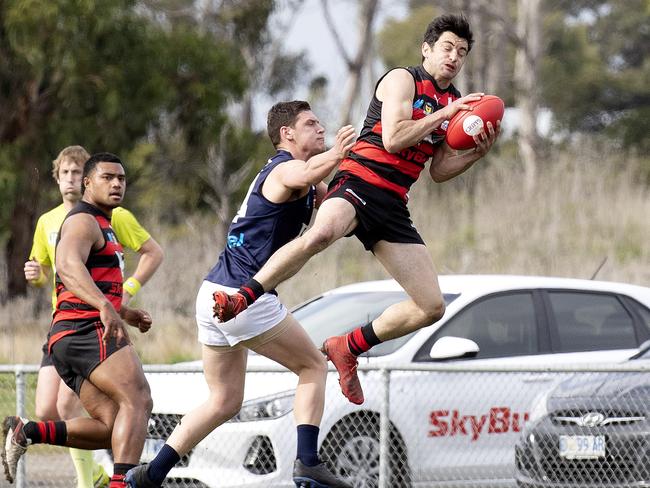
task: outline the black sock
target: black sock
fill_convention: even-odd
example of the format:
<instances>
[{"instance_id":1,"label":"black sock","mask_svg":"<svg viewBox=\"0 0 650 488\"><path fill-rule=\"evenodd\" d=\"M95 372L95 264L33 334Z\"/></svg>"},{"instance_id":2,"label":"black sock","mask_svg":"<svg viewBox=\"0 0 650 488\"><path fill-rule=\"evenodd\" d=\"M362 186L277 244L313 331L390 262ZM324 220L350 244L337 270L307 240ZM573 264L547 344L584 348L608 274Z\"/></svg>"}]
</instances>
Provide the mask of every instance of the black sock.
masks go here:
<instances>
[{"instance_id":1,"label":"black sock","mask_svg":"<svg viewBox=\"0 0 650 488\"><path fill-rule=\"evenodd\" d=\"M238 292L245 297L248 306L255 302L258 298L264 294L264 290L261 284L254 279L251 279L245 284L241 286Z\"/></svg>"},{"instance_id":2,"label":"black sock","mask_svg":"<svg viewBox=\"0 0 650 488\"><path fill-rule=\"evenodd\" d=\"M374 331L372 321L360 328L364 338L370 347L373 347L377 345L382 342L377 336Z\"/></svg>"},{"instance_id":3,"label":"black sock","mask_svg":"<svg viewBox=\"0 0 650 488\"><path fill-rule=\"evenodd\" d=\"M37 422L29 421L24 425L23 429L26 437L31 440L32 443L44 443L54 445L64 446L67 439L67 428L64 421L53 421Z\"/></svg>"},{"instance_id":4,"label":"black sock","mask_svg":"<svg viewBox=\"0 0 650 488\"><path fill-rule=\"evenodd\" d=\"M116 463L115 462L113 470L115 476L116 475L124 475L131 469L137 466L136 464Z\"/></svg>"}]
</instances>

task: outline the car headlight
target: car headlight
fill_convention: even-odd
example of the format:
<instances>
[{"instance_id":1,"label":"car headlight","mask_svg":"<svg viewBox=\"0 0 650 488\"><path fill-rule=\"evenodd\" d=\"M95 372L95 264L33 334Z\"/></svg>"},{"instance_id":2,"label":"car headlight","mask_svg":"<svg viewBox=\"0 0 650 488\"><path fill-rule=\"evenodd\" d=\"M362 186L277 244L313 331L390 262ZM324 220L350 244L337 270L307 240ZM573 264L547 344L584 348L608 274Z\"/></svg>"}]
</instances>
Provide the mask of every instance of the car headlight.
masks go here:
<instances>
[{"instance_id":1,"label":"car headlight","mask_svg":"<svg viewBox=\"0 0 650 488\"><path fill-rule=\"evenodd\" d=\"M229 421L232 422L243 422L274 419L278 418L290 412L293 408L295 392L291 391L273 395L244 402L238 414Z\"/></svg>"}]
</instances>

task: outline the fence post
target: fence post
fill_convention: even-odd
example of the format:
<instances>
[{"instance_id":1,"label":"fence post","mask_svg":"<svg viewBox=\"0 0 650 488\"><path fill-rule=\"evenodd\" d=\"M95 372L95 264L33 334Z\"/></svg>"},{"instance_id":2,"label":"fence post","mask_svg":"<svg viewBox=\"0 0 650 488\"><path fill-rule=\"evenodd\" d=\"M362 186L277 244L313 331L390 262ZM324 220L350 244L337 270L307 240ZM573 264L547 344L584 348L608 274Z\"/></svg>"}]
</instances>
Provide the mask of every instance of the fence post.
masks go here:
<instances>
[{"instance_id":1,"label":"fence post","mask_svg":"<svg viewBox=\"0 0 650 488\"><path fill-rule=\"evenodd\" d=\"M22 365L17 365L15 369L16 400L16 416L25 417L25 388L25 372ZM24 488L26 485L26 479L25 457L23 456L19 461L16 476L16 488Z\"/></svg>"},{"instance_id":2,"label":"fence post","mask_svg":"<svg viewBox=\"0 0 650 488\"><path fill-rule=\"evenodd\" d=\"M380 444L380 467L378 488L388 488L390 483L389 476L390 450L389 452L390 432L390 421L389 417L390 407L390 371L386 369L382 369L381 374L383 389L383 394L381 403L380 420L380 430L379 434Z\"/></svg>"}]
</instances>

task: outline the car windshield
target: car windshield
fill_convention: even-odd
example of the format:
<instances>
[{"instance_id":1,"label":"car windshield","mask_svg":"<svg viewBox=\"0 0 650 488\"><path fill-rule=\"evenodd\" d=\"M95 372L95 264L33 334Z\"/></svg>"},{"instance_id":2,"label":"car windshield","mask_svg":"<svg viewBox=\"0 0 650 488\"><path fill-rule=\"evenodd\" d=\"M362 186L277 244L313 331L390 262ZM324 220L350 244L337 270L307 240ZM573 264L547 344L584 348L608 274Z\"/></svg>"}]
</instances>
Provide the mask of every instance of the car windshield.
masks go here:
<instances>
[{"instance_id":1,"label":"car windshield","mask_svg":"<svg viewBox=\"0 0 650 488\"><path fill-rule=\"evenodd\" d=\"M344 334L375 319L389 306L405 299L407 295L402 291L382 291L374 292L339 293L321 296L294 309L293 314L307 332L315 344L320 347L325 339L332 336ZM372 348L369 352L369 356L381 356L389 354L400 348L414 333L406 336L385 342ZM451 303L458 295L444 294L445 304Z\"/></svg>"}]
</instances>

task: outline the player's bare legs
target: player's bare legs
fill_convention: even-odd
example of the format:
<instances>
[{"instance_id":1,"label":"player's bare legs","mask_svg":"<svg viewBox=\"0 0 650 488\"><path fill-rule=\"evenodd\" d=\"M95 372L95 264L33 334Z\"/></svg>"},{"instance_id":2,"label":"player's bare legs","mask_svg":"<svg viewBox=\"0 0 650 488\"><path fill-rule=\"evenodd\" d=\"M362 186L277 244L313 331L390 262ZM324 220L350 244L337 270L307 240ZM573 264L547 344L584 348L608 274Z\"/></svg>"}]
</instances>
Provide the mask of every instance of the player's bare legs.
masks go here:
<instances>
[{"instance_id":1,"label":"player's bare legs","mask_svg":"<svg viewBox=\"0 0 650 488\"><path fill-rule=\"evenodd\" d=\"M297 427L297 458L294 463L293 480L297 486L327 486L335 488L352 488L346 482L335 477L317 455L317 440L324 407L325 386L327 373L327 364L325 359L293 316L289 314L283 321L283 326L288 324L288 328L271 341L253 349L258 353L276 361L291 370L299 376L294 403L294 415Z\"/></svg>"},{"instance_id":2,"label":"player's bare legs","mask_svg":"<svg viewBox=\"0 0 650 488\"><path fill-rule=\"evenodd\" d=\"M357 356L379 343L393 338L400 337L440 319L444 313L444 303L438 282L434 266L426 246L419 244L390 243L385 241L380 241L374 246L373 251L380 262L409 295L409 299L393 305L386 309L377 319L345 335L328 338L323 345L323 350L339 372L339 381L342 392L351 403L360 404L364 401L363 391L357 373Z\"/></svg>"},{"instance_id":3,"label":"player's bare legs","mask_svg":"<svg viewBox=\"0 0 650 488\"><path fill-rule=\"evenodd\" d=\"M167 441L161 452L165 458L169 456L172 462L161 458L160 463L167 465L160 474L158 464L155 469L158 476L151 470L161 454L149 465L136 467L126 475L129 486L138 488L156 486L176 462L216 428L230 419L240 410L243 399L248 350L244 347L234 349L225 347L214 347L203 345L203 367L209 390L208 400L184 416ZM289 314L276 327L286 329L267 343L259 346L252 346L255 351L283 365L299 376L294 403L294 414L298 428L305 427L315 429L312 449L316 464L312 467L299 464L300 474L306 477L317 475L328 482L328 486L349 487L329 473L324 464L318 462L316 444L318 429L323 414L327 365L325 359L296 320Z\"/></svg>"},{"instance_id":4,"label":"player's bare legs","mask_svg":"<svg viewBox=\"0 0 650 488\"><path fill-rule=\"evenodd\" d=\"M147 382L138 356L133 346L129 345L118 350L101 363L90 375L89 381L96 387L108 396L119 406L113 425L111 443L115 463L138 464L146 436L148 422L152 407L152 403L149 386ZM95 406L90 403L84 393L85 381L82 387L80 397L86 409L92 417Z\"/></svg>"},{"instance_id":5,"label":"player's bare legs","mask_svg":"<svg viewBox=\"0 0 650 488\"><path fill-rule=\"evenodd\" d=\"M2 458L6 478L12 483L15 476L19 458L24 454L31 443L43 443L87 449L111 448L111 435L113 424L118 408L112 400L88 381L84 381L81 388L81 395L86 402L87 409L92 412L93 418L81 417L64 421L31 422L20 417L10 416L5 418L3 424L3 433Z\"/></svg>"},{"instance_id":6,"label":"player's bare legs","mask_svg":"<svg viewBox=\"0 0 650 488\"><path fill-rule=\"evenodd\" d=\"M61 379L58 391L58 394L56 402L57 411L61 419L64 420L81 416L85 413L80 399L73 390L68 387Z\"/></svg>"},{"instance_id":7,"label":"player's bare legs","mask_svg":"<svg viewBox=\"0 0 650 488\"><path fill-rule=\"evenodd\" d=\"M408 300L389 306L373 323L373 327L377 336L382 342L391 339L404 336L409 333L431 324L443 317L445 307L437 276L433 262L426 246L419 244L404 244L381 241L375 245L373 250L377 258L393 278L399 283L409 296Z\"/></svg>"},{"instance_id":8,"label":"player's bare legs","mask_svg":"<svg viewBox=\"0 0 650 488\"><path fill-rule=\"evenodd\" d=\"M54 366L44 366L39 369L35 397L35 414L41 421L52 420L59 420L59 416L57 408L57 402L59 387L62 382Z\"/></svg>"},{"instance_id":9,"label":"player's bare legs","mask_svg":"<svg viewBox=\"0 0 650 488\"><path fill-rule=\"evenodd\" d=\"M357 226L356 212L352 204L341 198L332 198L324 201L316 216L313 226L301 236L291 241L276 251L253 278L261 285L264 290L271 290L297 273L307 262L311 257L325 249L342 237L350 233ZM222 322L229 320L247 308L246 299L239 293L231 295L221 291L214 293L215 303L215 315Z\"/></svg>"},{"instance_id":10,"label":"player's bare legs","mask_svg":"<svg viewBox=\"0 0 650 488\"><path fill-rule=\"evenodd\" d=\"M280 325L289 324L286 330L271 341L261 346L254 348L255 352L271 359L286 367L298 376L298 384L296 390L294 406L294 415L297 425L306 424L318 426L322 418L324 405L325 387L327 372L327 363L323 355L318 350L304 330L292 315L288 314Z\"/></svg>"},{"instance_id":11,"label":"player's bare legs","mask_svg":"<svg viewBox=\"0 0 650 488\"><path fill-rule=\"evenodd\" d=\"M240 410L243 399L247 352L246 348L232 349L217 348L203 345L203 365L206 379L209 389L209 397L204 403L184 416L181 422L170 436L167 442L181 457L197 445L200 441L217 427L231 418ZM324 358L292 316L288 315L284 320L291 323L288 329L268 343L255 348L256 352L276 361L285 366L299 376L294 411L297 424L306 423L319 426L322 415L327 367ZM281 323L278 327L285 325Z\"/></svg>"},{"instance_id":12,"label":"player's bare legs","mask_svg":"<svg viewBox=\"0 0 650 488\"><path fill-rule=\"evenodd\" d=\"M61 379L53 365L44 365L39 370L36 390L35 407L36 416L42 421L52 421L72 419L83 415L83 408L79 398ZM70 453L75 469L77 477L77 488L87 488L95 486L107 486L109 479L103 468L94 461L92 452L75 448L70 448Z\"/></svg>"},{"instance_id":13,"label":"player's bare legs","mask_svg":"<svg viewBox=\"0 0 650 488\"><path fill-rule=\"evenodd\" d=\"M327 248L337 240L351 232L357 226L356 212L352 204L341 198L332 198L324 201L317 213L313 226L302 235L276 251L267 262L254 277L266 290L274 289L280 284L296 274L307 262L311 257Z\"/></svg>"},{"instance_id":14,"label":"player's bare legs","mask_svg":"<svg viewBox=\"0 0 650 488\"><path fill-rule=\"evenodd\" d=\"M205 402L185 415L170 436L167 442L181 457L185 455L213 430L234 416L240 410L243 399L245 374L248 350L244 348L233 349L203 345L202 353L204 374L209 390L209 395Z\"/></svg>"},{"instance_id":15,"label":"player's bare legs","mask_svg":"<svg viewBox=\"0 0 650 488\"><path fill-rule=\"evenodd\" d=\"M94 460L92 451L75 448L71 447L69 451L76 472L77 482L77 488L91 488L108 487L110 479L103 467ZM56 399L56 406L60 420L66 420L86 416L80 399L73 390L68 387L62 380L59 380L58 395Z\"/></svg>"},{"instance_id":16,"label":"player's bare legs","mask_svg":"<svg viewBox=\"0 0 650 488\"><path fill-rule=\"evenodd\" d=\"M126 479L127 486L133 488L147 488L160 487L168 473L177 462L211 432L237 414L243 401L245 376L248 350L242 347L232 348L226 346L216 347L203 345L202 354L204 375L209 389L208 398L200 405L189 412L183 417L153 461L146 465L140 465L127 472Z\"/></svg>"},{"instance_id":17,"label":"player's bare legs","mask_svg":"<svg viewBox=\"0 0 650 488\"><path fill-rule=\"evenodd\" d=\"M80 395L92 417L77 417L65 421L67 429L67 440L66 445L81 449L90 449L111 448L111 436L115 418L118 411L118 405L102 391L88 381L84 381L81 387Z\"/></svg>"}]
</instances>

